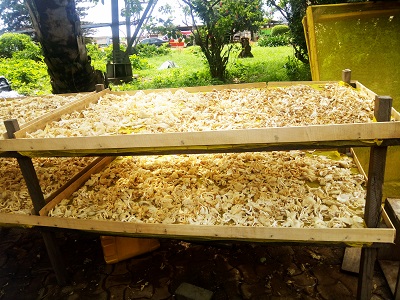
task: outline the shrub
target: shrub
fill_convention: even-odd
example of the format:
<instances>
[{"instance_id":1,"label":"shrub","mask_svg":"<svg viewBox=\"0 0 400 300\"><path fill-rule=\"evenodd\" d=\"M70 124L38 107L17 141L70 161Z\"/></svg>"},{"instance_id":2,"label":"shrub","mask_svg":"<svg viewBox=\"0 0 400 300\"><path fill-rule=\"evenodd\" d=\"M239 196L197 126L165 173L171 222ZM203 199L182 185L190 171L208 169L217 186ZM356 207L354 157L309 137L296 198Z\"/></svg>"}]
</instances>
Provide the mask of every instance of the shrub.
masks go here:
<instances>
[{"instance_id":1,"label":"shrub","mask_svg":"<svg viewBox=\"0 0 400 300\"><path fill-rule=\"evenodd\" d=\"M98 45L99 44L95 44L89 43L91 44L86 44L86 47L87 53L91 58L92 61L101 61L106 62L107 54L105 50L100 48Z\"/></svg>"},{"instance_id":2,"label":"shrub","mask_svg":"<svg viewBox=\"0 0 400 300\"><path fill-rule=\"evenodd\" d=\"M0 57L5 58L27 59L31 59L37 61L44 59L41 53L41 47L36 43L27 35L23 34L11 33L5 33L0 36Z\"/></svg>"},{"instance_id":3,"label":"shrub","mask_svg":"<svg viewBox=\"0 0 400 300\"><path fill-rule=\"evenodd\" d=\"M284 65L285 70L286 68L286 73L289 78L289 80L293 81L306 80L311 80L311 74L310 69L308 64L305 64L300 61L292 56L288 56Z\"/></svg>"},{"instance_id":4,"label":"shrub","mask_svg":"<svg viewBox=\"0 0 400 300\"><path fill-rule=\"evenodd\" d=\"M290 39L288 35L286 34L281 34L283 35L271 36L266 36L260 37L258 41L258 45L262 47L272 47L285 46L289 45L290 41Z\"/></svg>"},{"instance_id":5,"label":"shrub","mask_svg":"<svg viewBox=\"0 0 400 300\"><path fill-rule=\"evenodd\" d=\"M151 57L165 55L170 53L171 51L168 44L166 43L158 47L154 45L142 44L137 45L136 48L136 54L142 57L146 57L150 58Z\"/></svg>"},{"instance_id":6,"label":"shrub","mask_svg":"<svg viewBox=\"0 0 400 300\"><path fill-rule=\"evenodd\" d=\"M288 32L289 32L289 27L286 25L278 25L274 26L271 30L271 36L275 36L282 35Z\"/></svg>"},{"instance_id":7,"label":"shrub","mask_svg":"<svg viewBox=\"0 0 400 300\"><path fill-rule=\"evenodd\" d=\"M47 72L47 67L45 63L28 59L4 58L0 58L0 74L6 77L9 81L13 90L17 91L19 94L30 95L34 95L47 94L51 93L51 89L50 78Z\"/></svg>"},{"instance_id":8,"label":"shrub","mask_svg":"<svg viewBox=\"0 0 400 300\"><path fill-rule=\"evenodd\" d=\"M104 48L104 50L106 58L106 62L113 62L113 46L112 44ZM122 44L120 44L120 50L124 52L126 49L126 47Z\"/></svg>"},{"instance_id":9,"label":"shrub","mask_svg":"<svg viewBox=\"0 0 400 300\"><path fill-rule=\"evenodd\" d=\"M129 57L131 64L132 68L135 69L139 70L143 70L151 68L151 66L146 58L142 58L135 54L134 54Z\"/></svg>"}]
</instances>

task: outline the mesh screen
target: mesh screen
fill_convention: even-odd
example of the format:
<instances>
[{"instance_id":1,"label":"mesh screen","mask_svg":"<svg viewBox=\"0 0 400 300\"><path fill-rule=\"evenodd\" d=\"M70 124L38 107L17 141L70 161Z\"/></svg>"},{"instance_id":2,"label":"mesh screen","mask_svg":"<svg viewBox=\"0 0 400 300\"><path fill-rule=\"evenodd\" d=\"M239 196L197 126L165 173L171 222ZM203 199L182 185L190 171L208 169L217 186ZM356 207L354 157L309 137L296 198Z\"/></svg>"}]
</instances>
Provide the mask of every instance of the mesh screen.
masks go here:
<instances>
[{"instance_id":1,"label":"mesh screen","mask_svg":"<svg viewBox=\"0 0 400 300\"><path fill-rule=\"evenodd\" d=\"M304 23L310 59L313 80L340 80L343 69L350 69L352 72L351 76L353 80L357 80L379 95L390 95L393 99L393 107L400 112L400 2L365 2L343 4L310 6L307 10L307 16ZM390 181L400 183L400 147L389 147L385 176L385 182ZM364 169L368 170L368 152L356 149ZM400 185L399 188L385 196L400 196Z\"/></svg>"},{"instance_id":2,"label":"mesh screen","mask_svg":"<svg viewBox=\"0 0 400 300\"><path fill-rule=\"evenodd\" d=\"M336 80L341 79L341 71L347 68L352 71L352 79L359 81L377 94L393 97L395 110L400 110L400 3L388 3L366 3L331 5L311 6L315 37L310 34L309 38L314 40L315 53L311 58L316 66L318 74L313 70L313 80Z\"/></svg>"}]
</instances>

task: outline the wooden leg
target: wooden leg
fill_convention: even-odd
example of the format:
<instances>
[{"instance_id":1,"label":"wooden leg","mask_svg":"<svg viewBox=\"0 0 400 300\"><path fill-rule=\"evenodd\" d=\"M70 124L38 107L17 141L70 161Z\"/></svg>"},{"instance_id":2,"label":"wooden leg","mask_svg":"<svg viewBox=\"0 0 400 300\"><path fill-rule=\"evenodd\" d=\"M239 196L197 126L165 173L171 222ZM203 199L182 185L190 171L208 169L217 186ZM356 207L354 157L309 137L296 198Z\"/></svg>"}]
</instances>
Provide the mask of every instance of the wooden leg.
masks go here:
<instances>
[{"instance_id":1,"label":"wooden leg","mask_svg":"<svg viewBox=\"0 0 400 300\"><path fill-rule=\"evenodd\" d=\"M45 201L35 169L33 164L31 158L24 156L18 155L17 160L19 165L28 189L28 191L32 201L36 215L39 215L39 211L44 207ZM56 241L54 233L50 230L42 227L40 230L54 271L59 285L66 285L67 281L67 274L64 262L63 262L61 253ZM16 119L3 121L7 130L8 138L13 138L15 132L20 129Z\"/></svg>"},{"instance_id":2,"label":"wooden leg","mask_svg":"<svg viewBox=\"0 0 400 300\"><path fill-rule=\"evenodd\" d=\"M397 278L397 279L395 287L394 296L394 300L400 300L400 266L399 268Z\"/></svg>"},{"instance_id":3,"label":"wooden leg","mask_svg":"<svg viewBox=\"0 0 400 300\"><path fill-rule=\"evenodd\" d=\"M67 274L65 264L63 259L59 248L56 242L54 231L46 228L41 228L41 232L49 257L51 263L57 279L59 285L63 286L67 284Z\"/></svg>"},{"instance_id":4,"label":"wooden leg","mask_svg":"<svg viewBox=\"0 0 400 300\"><path fill-rule=\"evenodd\" d=\"M357 300L366 300L371 299L373 287L373 281L374 269L377 256L377 248L363 248L361 254L360 271L358 281Z\"/></svg>"}]
</instances>

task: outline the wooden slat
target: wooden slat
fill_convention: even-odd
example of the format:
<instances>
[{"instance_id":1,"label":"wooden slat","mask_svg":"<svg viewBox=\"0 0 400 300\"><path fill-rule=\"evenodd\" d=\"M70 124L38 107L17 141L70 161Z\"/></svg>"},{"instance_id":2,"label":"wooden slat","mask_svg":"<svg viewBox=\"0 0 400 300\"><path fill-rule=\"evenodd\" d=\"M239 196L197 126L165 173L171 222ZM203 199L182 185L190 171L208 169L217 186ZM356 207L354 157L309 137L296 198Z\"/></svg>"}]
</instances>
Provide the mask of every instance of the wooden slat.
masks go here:
<instances>
[{"instance_id":1,"label":"wooden slat","mask_svg":"<svg viewBox=\"0 0 400 300\"><path fill-rule=\"evenodd\" d=\"M61 107L21 126L21 129L15 133L15 138L22 138L26 136L26 132L31 132L40 129L44 128L46 124L52 121L60 119L62 115L78 110L81 110L91 103L98 101L100 97L109 92L109 90L105 90L98 93L93 92L79 99Z\"/></svg>"},{"instance_id":2,"label":"wooden slat","mask_svg":"<svg viewBox=\"0 0 400 300\"><path fill-rule=\"evenodd\" d=\"M351 149L351 153L353 158L353 160L357 167L359 171L363 176L365 179L367 184L368 178L368 177L359 160L356 154L353 149Z\"/></svg>"},{"instance_id":3,"label":"wooden slat","mask_svg":"<svg viewBox=\"0 0 400 300\"><path fill-rule=\"evenodd\" d=\"M103 158L98 158L87 167L80 172L76 175L55 193L51 195L48 199L46 199L47 204L39 211L39 215L43 216L48 214L48 212L64 199L69 197L76 191L89 179L90 179L91 175L99 172L113 160L116 158L114 157L105 157Z\"/></svg>"},{"instance_id":4,"label":"wooden slat","mask_svg":"<svg viewBox=\"0 0 400 300\"><path fill-rule=\"evenodd\" d=\"M236 240L266 242L276 242L286 241L316 243L342 243L359 246L374 243L393 243L395 235L395 229L391 228L346 228L342 229L332 228L323 229L315 228L281 228L259 227L227 226L218 226L171 224L154 224L130 223L107 220L102 221L96 220L62 218L42 216L7 214L0 214L0 223L7 224L36 226L55 227L99 232L109 235L115 234L119 235L142 236L153 237L151 236L182 238L196 238L220 240Z\"/></svg>"},{"instance_id":5,"label":"wooden slat","mask_svg":"<svg viewBox=\"0 0 400 300\"><path fill-rule=\"evenodd\" d=\"M140 134L90 137L50 138L0 140L0 151L18 151L29 155L36 151L70 152L76 155L83 155L83 152L96 154L101 153L116 153L122 149L130 149L134 152L143 152L157 150L166 151L192 149L211 150L219 147L224 150L234 149L240 146L244 148L271 145L285 145L289 148L294 148L299 144L305 143L311 145L318 145L318 142L325 142L331 146L340 145L340 141L352 141L347 143L347 147L360 146L372 146L385 139L400 139L400 122L380 122L376 123L342 124L338 125L321 125L256 129L230 130L195 132L148 134Z\"/></svg>"},{"instance_id":6,"label":"wooden slat","mask_svg":"<svg viewBox=\"0 0 400 300\"><path fill-rule=\"evenodd\" d=\"M110 94L121 95L133 95L139 92L144 92L145 94L154 93L166 92L171 91L169 92L174 92L178 90L184 90L190 93L203 92L210 92L214 90L234 89L257 88L267 88L267 82L257 82L255 83L232 84L224 85L216 85L204 86L186 87L172 88L156 89L152 89L132 91L113 91L109 92Z\"/></svg>"},{"instance_id":7,"label":"wooden slat","mask_svg":"<svg viewBox=\"0 0 400 300\"><path fill-rule=\"evenodd\" d=\"M276 82L268 82L267 87L270 88L274 88L291 86L296 85L309 85L313 86L320 85L324 85L330 83L337 83L337 81L280 81Z\"/></svg>"}]
</instances>

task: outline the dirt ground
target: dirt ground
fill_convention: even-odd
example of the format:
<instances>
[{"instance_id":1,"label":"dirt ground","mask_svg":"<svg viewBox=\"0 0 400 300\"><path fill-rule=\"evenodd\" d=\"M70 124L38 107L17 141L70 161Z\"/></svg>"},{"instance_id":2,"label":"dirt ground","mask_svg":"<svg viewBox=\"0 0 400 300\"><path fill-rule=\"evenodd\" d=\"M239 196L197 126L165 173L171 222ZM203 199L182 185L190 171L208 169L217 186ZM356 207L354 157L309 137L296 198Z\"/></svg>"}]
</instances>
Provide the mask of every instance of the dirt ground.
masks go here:
<instances>
[{"instance_id":1,"label":"dirt ground","mask_svg":"<svg viewBox=\"0 0 400 300\"><path fill-rule=\"evenodd\" d=\"M158 300L176 299L175 290L184 282L212 291L214 299L352 299L356 298L358 275L341 271L344 248L337 247L240 243L191 242L168 239L160 239L161 247L154 251L110 265L105 263L99 235L85 232L68 230L57 230L56 235L67 269L69 280L67 286L59 286L47 255L39 229L35 228L0 228L0 300L29 299L152 299ZM373 299L392 299L391 292L377 263L373 282Z\"/></svg>"}]
</instances>

